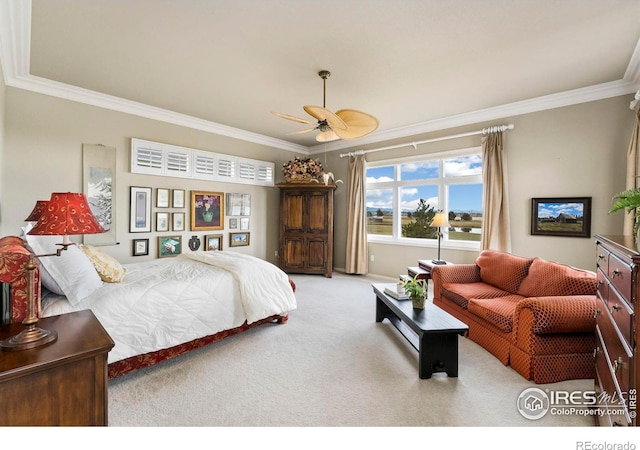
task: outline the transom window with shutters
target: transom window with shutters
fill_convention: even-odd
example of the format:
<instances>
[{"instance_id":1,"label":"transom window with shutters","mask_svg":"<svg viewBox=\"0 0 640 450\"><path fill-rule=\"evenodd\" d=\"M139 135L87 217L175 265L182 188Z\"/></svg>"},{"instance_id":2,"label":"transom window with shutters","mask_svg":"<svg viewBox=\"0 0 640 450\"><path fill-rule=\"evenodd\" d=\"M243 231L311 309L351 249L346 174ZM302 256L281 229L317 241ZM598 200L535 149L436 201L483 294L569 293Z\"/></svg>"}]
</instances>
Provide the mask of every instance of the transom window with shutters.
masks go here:
<instances>
[{"instance_id":1,"label":"transom window with shutters","mask_svg":"<svg viewBox=\"0 0 640 450\"><path fill-rule=\"evenodd\" d=\"M447 213L449 227L441 230L443 234L443 243L465 248L479 248L482 227L483 197L481 149L479 147L434 155L426 155L416 158L382 161L367 163L366 182L367 227L368 239L373 242L419 243L434 242L437 238L437 229L429 226L436 212L441 210Z\"/></svg>"},{"instance_id":2,"label":"transom window with shutters","mask_svg":"<svg viewBox=\"0 0 640 450\"><path fill-rule=\"evenodd\" d=\"M131 158L131 172L156 175L248 184L268 186L274 186L274 163L233 156L137 139L132 139Z\"/></svg>"}]
</instances>

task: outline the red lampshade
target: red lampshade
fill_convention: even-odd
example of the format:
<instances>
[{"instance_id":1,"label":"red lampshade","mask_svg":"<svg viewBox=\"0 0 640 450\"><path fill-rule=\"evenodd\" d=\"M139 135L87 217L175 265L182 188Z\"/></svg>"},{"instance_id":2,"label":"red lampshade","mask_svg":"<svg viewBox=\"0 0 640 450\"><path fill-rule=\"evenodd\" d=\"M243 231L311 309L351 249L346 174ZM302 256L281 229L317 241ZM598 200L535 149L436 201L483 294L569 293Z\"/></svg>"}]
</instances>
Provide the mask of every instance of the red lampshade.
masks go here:
<instances>
[{"instance_id":1,"label":"red lampshade","mask_svg":"<svg viewBox=\"0 0 640 450\"><path fill-rule=\"evenodd\" d=\"M62 235L95 234L105 232L93 214L84 194L78 193L52 193L51 198L35 226L27 233L31 235Z\"/></svg>"},{"instance_id":2,"label":"red lampshade","mask_svg":"<svg viewBox=\"0 0 640 450\"><path fill-rule=\"evenodd\" d=\"M49 202L50 201L37 201L35 206L31 213L29 215L24 221L30 222L34 222L39 220L39 219L43 213Z\"/></svg>"}]
</instances>

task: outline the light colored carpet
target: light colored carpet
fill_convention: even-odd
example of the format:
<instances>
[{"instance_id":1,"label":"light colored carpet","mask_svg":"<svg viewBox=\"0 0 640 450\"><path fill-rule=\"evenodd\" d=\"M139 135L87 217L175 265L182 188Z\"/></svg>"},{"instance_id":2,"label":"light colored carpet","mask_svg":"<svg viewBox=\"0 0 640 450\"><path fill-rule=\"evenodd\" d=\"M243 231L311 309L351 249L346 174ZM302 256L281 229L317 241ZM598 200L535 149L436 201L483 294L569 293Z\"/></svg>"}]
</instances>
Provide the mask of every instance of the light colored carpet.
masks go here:
<instances>
[{"instance_id":1,"label":"light colored carpet","mask_svg":"<svg viewBox=\"0 0 640 450\"><path fill-rule=\"evenodd\" d=\"M593 426L593 418L574 415L555 416L548 414L536 422L520 416L516 406L517 398L524 389L535 386L545 389L592 390L593 380L577 380L549 385L537 385L527 381L475 343L463 337L459 337L459 378L448 378L444 372L424 381L418 377L416 352L388 321L375 323L375 296L371 287L371 282L388 282L393 280L368 276L351 276L335 273L331 280L321 276L291 275L297 286L298 310L291 312L288 324L262 326L158 365L109 381L109 422L111 426L227 426L293 427L486 426Z\"/></svg>"}]
</instances>

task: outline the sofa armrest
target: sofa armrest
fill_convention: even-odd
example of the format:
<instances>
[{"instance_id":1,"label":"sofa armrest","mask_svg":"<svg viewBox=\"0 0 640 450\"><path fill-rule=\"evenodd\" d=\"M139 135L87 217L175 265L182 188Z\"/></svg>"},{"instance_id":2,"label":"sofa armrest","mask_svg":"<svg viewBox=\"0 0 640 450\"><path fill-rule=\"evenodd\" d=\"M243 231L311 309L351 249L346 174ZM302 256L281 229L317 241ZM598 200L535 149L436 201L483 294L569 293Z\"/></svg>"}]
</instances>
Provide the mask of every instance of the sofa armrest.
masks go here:
<instances>
[{"instance_id":1,"label":"sofa armrest","mask_svg":"<svg viewBox=\"0 0 640 450\"><path fill-rule=\"evenodd\" d=\"M526 298L519 302L514 313L514 332L522 325L520 317L528 312L534 319L530 330L535 334L569 333L594 332L596 323L595 316L597 301L596 295L575 295L573 296L554 296Z\"/></svg>"},{"instance_id":2,"label":"sofa armrest","mask_svg":"<svg viewBox=\"0 0 640 450\"><path fill-rule=\"evenodd\" d=\"M480 268L475 264L450 264L445 265L437 265L433 267L431 273L434 289L434 298L439 298L442 285L448 283L470 283L482 281L480 275Z\"/></svg>"}]
</instances>

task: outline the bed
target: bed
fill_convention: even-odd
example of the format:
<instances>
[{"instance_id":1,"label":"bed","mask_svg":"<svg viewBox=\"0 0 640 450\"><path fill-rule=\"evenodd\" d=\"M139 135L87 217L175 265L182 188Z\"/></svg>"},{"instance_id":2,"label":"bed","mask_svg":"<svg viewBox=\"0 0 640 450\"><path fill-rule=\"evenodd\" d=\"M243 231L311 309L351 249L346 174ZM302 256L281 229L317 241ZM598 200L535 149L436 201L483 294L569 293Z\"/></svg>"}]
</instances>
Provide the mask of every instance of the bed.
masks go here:
<instances>
[{"instance_id":1,"label":"bed","mask_svg":"<svg viewBox=\"0 0 640 450\"><path fill-rule=\"evenodd\" d=\"M173 257L150 260L138 263L120 264L96 246L71 246L58 257L39 257L39 269L36 274L36 286L43 286L42 291L36 288L36 296L42 296L40 316L49 316L90 309L116 343L108 357L108 376L113 378L176 356L260 325L271 323L286 323L289 313L296 308L295 286L284 272L272 264L251 256L229 251L190 252ZM11 322L21 322L26 315L26 276L24 265L31 253L39 255L53 252L60 237L26 235L26 242L21 237L10 236L0 239L0 281L11 286L4 319Z\"/></svg>"}]
</instances>

